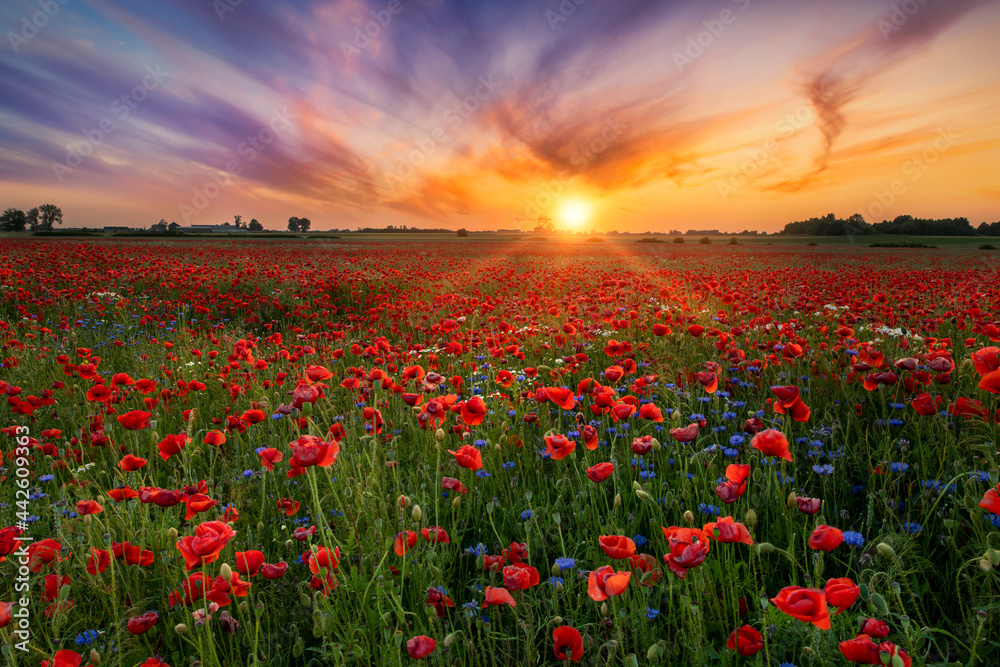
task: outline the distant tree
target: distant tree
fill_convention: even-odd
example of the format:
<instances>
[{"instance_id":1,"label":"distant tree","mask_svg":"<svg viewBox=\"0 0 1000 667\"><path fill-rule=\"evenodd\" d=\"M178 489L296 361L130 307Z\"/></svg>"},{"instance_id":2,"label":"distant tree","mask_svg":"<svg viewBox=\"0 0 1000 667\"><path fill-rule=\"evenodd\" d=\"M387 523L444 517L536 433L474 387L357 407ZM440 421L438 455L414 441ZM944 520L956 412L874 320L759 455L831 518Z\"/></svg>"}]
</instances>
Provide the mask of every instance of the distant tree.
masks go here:
<instances>
[{"instance_id":1,"label":"distant tree","mask_svg":"<svg viewBox=\"0 0 1000 667\"><path fill-rule=\"evenodd\" d=\"M541 215L538 219L534 232L544 234L552 233L554 230L550 216Z\"/></svg>"},{"instance_id":2,"label":"distant tree","mask_svg":"<svg viewBox=\"0 0 1000 667\"><path fill-rule=\"evenodd\" d=\"M47 230L51 230L55 224L63 224L63 214L60 208L52 204L44 204L38 208L39 214L39 220L38 225L39 229Z\"/></svg>"},{"instance_id":3,"label":"distant tree","mask_svg":"<svg viewBox=\"0 0 1000 667\"><path fill-rule=\"evenodd\" d=\"M249 221L248 228L251 231L263 231L263 225L256 219L254 218Z\"/></svg>"},{"instance_id":4,"label":"distant tree","mask_svg":"<svg viewBox=\"0 0 1000 667\"><path fill-rule=\"evenodd\" d=\"M698 243L703 245L707 245L712 243L710 239L706 236L699 239Z\"/></svg>"},{"instance_id":5,"label":"distant tree","mask_svg":"<svg viewBox=\"0 0 1000 667\"><path fill-rule=\"evenodd\" d=\"M26 222L26 216L24 212L18 209L7 208L0 217L0 231L20 232L25 230Z\"/></svg>"},{"instance_id":6,"label":"distant tree","mask_svg":"<svg viewBox=\"0 0 1000 667\"><path fill-rule=\"evenodd\" d=\"M243 228L245 227L242 220L242 216L238 214L237 213L234 217L234 223L237 228Z\"/></svg>"},{"instance_id":7,"label":"distant tree","mask_svg":"<svg viewBox=\"0 0 1000 667\"><path fill-rule=\"evenodd\" d=\"M464 228L460 228L457 232L457 236L462 238L470 236L468 230Z\"/></svg>"},{"instance_id":8,"label":"distant tree","mask_svg":"<svg viewBox=\"0 0 1000 667\"><path fill-rule=\"evenodd\" d=\"M311 221L307 218L299 218L299 232L306 232L310 231Z\"/></svg>"},{"instance_id":9,"label":"distant tree","mask_svg":"<svg viewBox=\"0 0 1000 667\"><path fill-rule=\"evenodd\" d=\"M26 223L29 230L34 231L38 230L39 226L39 208L35 207L26 212Z\"/></svg>"},{"instance_id":10,"label":"distant tree","mask_svg":"<svg viewBox=\"0 0 1000 667\"><path fill-rule=\"evenodd\" d=\"M673 238L673 243L678 244L684 244L685 240L683 236L675 236L674 240Z\"/></svg>"},{"instance_id":11,"label":"distant tree","mask_svg":"<svg viewBox=\"0 0 1000 667\"><path fill-rule=\"evenodd\" d=\"M299 220L301 220L297 217L291 217L288 221L288 231L293 232L300 232Z\"/></svg>"}]
</instances>

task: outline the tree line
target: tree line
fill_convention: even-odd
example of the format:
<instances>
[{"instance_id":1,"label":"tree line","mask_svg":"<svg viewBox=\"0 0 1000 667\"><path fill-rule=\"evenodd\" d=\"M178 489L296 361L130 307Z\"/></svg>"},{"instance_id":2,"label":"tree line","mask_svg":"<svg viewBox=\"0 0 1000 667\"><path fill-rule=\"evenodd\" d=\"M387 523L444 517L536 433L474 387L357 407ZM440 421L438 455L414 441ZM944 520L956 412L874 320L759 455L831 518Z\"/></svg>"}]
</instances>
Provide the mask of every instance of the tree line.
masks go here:
<instances>
[{"instance_id":1,"label":"tree line","mask_svg":"<svg viewBox=\"0 0 1000 667\"><path fill-rule=\"evenodd\" d=\"M861 214L855 214L846 219L840 219L831 213L824 216L788 223L780 233L788 235L835 236L864 235L960 236L1000 236L1000 221L991 223L982 222L978 227L974 227L966 217L936 219L915 217L910 215L900 215L893 219L871 224L866 222Z\"/></svg>"},{"instance_id":2,"label":"tree line","mask_svg":"<svg viewBox=\"0 0 1000 667\"><path fill-rule=\"evenodd\" d=\"M45 231L53 229L54 225L63 223L63 214L60 208L52 204L45 204L32 208L26 212L15 208L7 208L0 217L0 231L10 232L33 231Z\"/></svg>"}]
</instances>

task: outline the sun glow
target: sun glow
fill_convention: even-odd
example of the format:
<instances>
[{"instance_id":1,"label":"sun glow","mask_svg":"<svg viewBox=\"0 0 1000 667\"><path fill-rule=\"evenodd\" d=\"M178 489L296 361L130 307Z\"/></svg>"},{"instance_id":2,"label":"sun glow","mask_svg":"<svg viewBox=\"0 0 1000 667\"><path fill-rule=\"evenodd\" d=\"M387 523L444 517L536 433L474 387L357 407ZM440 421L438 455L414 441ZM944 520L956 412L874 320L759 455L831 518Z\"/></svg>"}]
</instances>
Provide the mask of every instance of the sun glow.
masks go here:
<instances>
[{"instance_id":1,"label":"sun glow","mask_svg":"<svg viewBox=\"0 0 1000 667\"><path fill-rule=\"evenodd\" d=\"M560 216L565 225L575 228L581 226L586 223L590 216L590 209L589 205L579 200L570 200L563 205L560 211Z\"/></svg>"}]
</instances>

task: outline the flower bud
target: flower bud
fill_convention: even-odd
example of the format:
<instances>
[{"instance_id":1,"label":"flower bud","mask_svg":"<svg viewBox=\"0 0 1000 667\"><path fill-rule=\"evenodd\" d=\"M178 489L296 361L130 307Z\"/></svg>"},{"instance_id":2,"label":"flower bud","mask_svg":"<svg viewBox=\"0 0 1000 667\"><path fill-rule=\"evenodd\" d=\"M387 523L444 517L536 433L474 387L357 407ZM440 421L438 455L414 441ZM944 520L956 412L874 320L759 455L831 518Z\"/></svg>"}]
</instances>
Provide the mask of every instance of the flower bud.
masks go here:
<instances>
[{"instance_id":1,"label":"flower bud","mask_svg":"<svg viewBox=\"0 0 1000 667\"><path fill-rule=\"evenodd\" d=\"M608 613L608 606L606 602L605 602L601 604L600 612L602 616L602 617L606 617Z\"/></svg>"},{"instance_id":2,"label":"flower bud","mask_svg":"<svg viewBox=\"0 0 1000 667\"><path fill-rule=\"evenodd\" d=\"M988 559L982 558L984 559L980 559L979 564L980 568L985 572L990 572L993 568L992 563Z\"/></svg>"},{"instance_id":3,"label":"flower bud","mask_svg":"<svg viewBox=\"0 0 1000 667\"><path fill-rule=\"evenodd\" d=\"M891 546L884 542L880 542L877 546L877 550L879 554L885 557L891 558L895 559L896 554L894 550Z\"/></svg>"},{"instance_id":4,"label":"flower bud","mask_svg":"<svg viewBox=\"0 0 1000 667\"><path fill-rule=\"evenodd\" d=\"M678 410L674 410L672 414L671 415L671 419L675 422L679 422L682 418L681 412Z\"/></svg>"},{"instance_id":5,"label":"flower bud","mask_svg":"<svg viewBox=\"0 0 1000 667\"><path fill-rule=\"evenodd\" d=\"M182 635L187 633L188 629L186 624L182 623L175 625L174 629L175 633Z\"/></svg>"},{"instance_id":6,"label":"flower bud","mask_svg":"<svg viewBox=\"0 0 1000 667\"><path fill-rule=\"evenodd\" d=\"M101 663L101 659L99 653L95 650L91 648L88 658L91 664L95 667L99 667Z\"/></svg>"},{"instance_id":7,"label":"flower bud","mask_svg":"<svg viewBox=\"0 0 1000 667\"><path fill-rule=\"evenodd\" d=\"M422 511L419 505L414 505L412 510L411 515L414 521L420 522L422 518Z\"/></svg>"},{"instance_id":8,"label":"flower bud","mask_svg":"<svg viewBox=\"0 0 1000 667\"><path fill-rule=\"evenodd\" d=\"M757 522L757 517L756 513L754 509L749 509L745 515L744 521L745 525L749 528L754 528Z\"/></svg>"},{"instance_id":9,"label":"flower bud","mask_svg":"<svg viewBox=\"0 0 1000 667\"><path fill-rule=\"evenodd\" d=\"M453 632L446 636L443 642L445 647L451 647L454 643L457 633Z\"/></svg>"},{"instance_id":10,"label":"flower bud","mask_svg":"<svg viewBox=\"0 0 1000 667\"><path fill-rule=\"evenodd\" d=\"M797 497L794 491L791 491L786 501L786 505L787 505L789 509L795 509L797 506Z\"/></svg>"},{"instance_id":11,"label":"flower bud","mask_svg":"<svg viewBox=\"0 0 1000 667\"><path fill-rule=\"evenodd\" d=\"M620 493L617 493L614 499L614 509L619 509L622 503L622 498Z\"/></svg>"},{"instance_id":12,"label":"flower bud","mask_svg":"<svg viewBox=\"0 0 1000 667\"><path fill-rule=\"evenodd\" d=\"M397 503L400 508L405 508L409 504L409 500L404 494L400 494L397 499Z\"/></svg>"},{"instance_id":13,"label":"flower bud","mask_svg":"<svg viewBox=\"0 0 1000 667\"><path fill-rule=\"evenodd\" d=\"M444 441L446 436L444 430L439 428L435 433L435 437L436 441L440 443Z\"/></svg>"},{"instance_id":14,"label":"flower bud","mask_svg":"<svg viewBox=\"0 0 1000 667\"><path fill-rule=\"evenodd\" d=\"M640 489L635 491L637 497L642 500L652 500L652 496L644 490Z\"/></svg>"},{"instance_id":15,"label":"flower bud","mask_svg":"<svg viewBox=\"0 0 1000 667\"><path fill-rule=\"evenodd\" d=\"M456 495L453 499L452 502L452 506L455 510L456 509L460 506L461 500L461 496Z\"/></svg>"},{"instance_id":16,"label":"flower bud","mask_svg":"<svg viewBox=\"0 0 1000 667\"><path fill-rule=\"evenodd\" d=\"M647 660L652 661L658 659L662 654L662 648L657 644L652 644L647 651Z\"/></svg>"},{"instance_id":17,"label":"flower bud","mask_svg":"<svg viewBox=\"0 0 1000 667\"><path fill-rule=\"evenodd\" d=\"M291 539L287 539L284 544L286 548L290 548L293 546L293 542Z\"/></svg>"},{"instance_id":18,"label":"flower bud","mask_svg":"<svg viewBox=\"0 0 1000 667\"><path fill-rule=\"evenodd\" d=\"M560 626L564 624L564 619L560 616L555 616L550 620L549 624L556 627Z\"/></svg>"},{"instance_id":19,"label":"flower bud","mask_svg":"<svg viewBox=\"0 0 1000 667\"><path fill-rule=\"evenodd\" d=\"M771 543L764 542L758 543L759 553L763 555L769 554L775 552L775 547Z\"/></svg>"},{"instance_id":20,"label":"flower bud","mask_svg":"<svg viewBox=\"0 0 1000 667\"><path fill-rule=\"evenodd\" d=\"M220 574L225 581L229 582L232 578L232 572L231 568L228 563L223 563L220 568Z\"/></svg>"},{"instance_id":21,"label":"flower bud","mask_svg":"<svg viewBox=\"0 0 1000 667\"><path fill-rule=\"evenodd\" d=\"M986 553L986 558L990 561L993 566L1000 566L1000 552L993 548L989 547Z\"/></svg>"},{"instance_id":22,"label":"flower bud","mask_svg":"<svg viewBox=\"0 0 1000 667\"><path fill-rule=\"evenodd\" d=\"M694 517L693 513L689 510L688 510L683 513L683 518L686 523L690 525L694 523Z\"/></svg>"},{"instance_id":23,"label":"flower bud","mask_svg":"<svg viewBox=\"0 0 1000 667\"><path fill-rule=\"evenodd\" d=\"M170 541L175 541L178 536L178 532L176 528L170 527L167 531L167 536Z\"/></svg>"}]
</instances>

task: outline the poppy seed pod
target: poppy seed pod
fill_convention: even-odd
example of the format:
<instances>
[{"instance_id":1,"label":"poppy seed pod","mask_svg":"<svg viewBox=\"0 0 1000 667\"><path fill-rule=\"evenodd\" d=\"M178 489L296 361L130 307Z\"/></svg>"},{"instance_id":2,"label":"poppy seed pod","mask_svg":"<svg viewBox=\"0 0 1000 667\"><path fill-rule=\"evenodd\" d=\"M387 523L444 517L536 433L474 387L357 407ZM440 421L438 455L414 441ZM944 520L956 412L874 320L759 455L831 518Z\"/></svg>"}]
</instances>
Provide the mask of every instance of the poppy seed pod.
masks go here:
<instances>
[{"instance_id":1,"label":"poppy seed pod","mask_svg":"<svg viewBox=\"0 0 1000 667\"><path fill-rule=\"evenodd\" d=\"M896 554L893 548L885 542L881 542L876 547L879 554L885 557L891 558L895 559Z\"/></svg>"}]
</instances>

